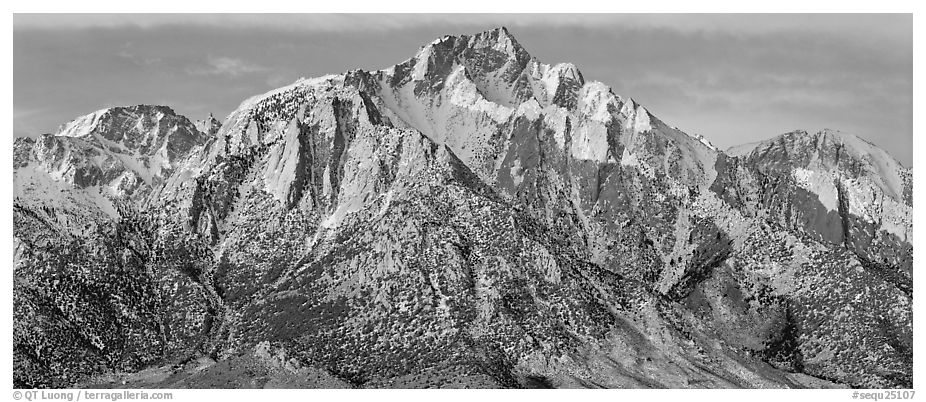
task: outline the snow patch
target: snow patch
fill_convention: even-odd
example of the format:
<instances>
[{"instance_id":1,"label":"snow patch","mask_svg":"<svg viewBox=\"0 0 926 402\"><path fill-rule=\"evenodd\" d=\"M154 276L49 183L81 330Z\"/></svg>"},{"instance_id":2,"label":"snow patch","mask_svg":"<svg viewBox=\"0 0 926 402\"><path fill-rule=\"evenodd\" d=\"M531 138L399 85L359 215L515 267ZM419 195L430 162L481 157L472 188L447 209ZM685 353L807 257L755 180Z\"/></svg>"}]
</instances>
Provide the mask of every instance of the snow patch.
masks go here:
<instances>
[{"instance_id":1,"label":"snow patch","mask_svg":"<svg viewBox=\"0 0 926 402\"><path fill-rule=\"evenodd\" d=\"M572 133L571 144L571 152L574 158L584 160L588 160L602 163L606 162L608 149L607 136L607 129L603 124L592 122L580 126Z\"/></svg>"},{"instance_id":2,"label":"snow patch","mask_svg":"<svg viewBox=\"0 0 926 402\"><path fill-rule=\"evenodd\" d=\"M524 178L522 167L519 159L514 159L510 172L515 188L516 188L523 182Z\"/></svg>"},{"instance_id":3,"label":"snow patch","mask_svg":"<svg viewBox=\"0 0 926 402\"><path fill-rule=\"evenodd\" d=\"M474 82L467 78L464 66L457 66L447 80L447 86L451 88L450 97L450 102L456 106L484 113L498 123L506 121L512 115L513 111L511 108L489 101L483 96L479 92Z\"/></svg>"},{"instance_id":4,"label":"snow patch","mask_svg":"<svg viewBox=\"0 0 926 402\"><path fill-rule=\"evenodd\" d=\"M791 175L795 182L799 187L816 195L825 208L829 211L838 211L838 191L835 185L833 176L827 173L812 169L797 168L792 170Z\"/></svg>"},{"instance_id":5,"label":"snow patch","mask_svg":"<svg viewBox=\"0 0 926 402\"><path fill-rule=\"evenodd\" d=\"M609 107L618 105L619 99L611 92L611 88L599 82L592 82L583 86L580 91L578 98L578 109L581 114L593 121L605 124L609 123L613 120Z\"/></svg>"},{"instance_id":6,"label":"snow patch","mask_svg":"<svg viewBox=\"0 0 926 402\"><path fill-rule=\"evenodd\" d=\"M98 126L102 119L110 112L110 108L105 108L77 118L61 126L56 133L55 136L76 137L84 137L92 133Z\"/></svg>"},{"instance_id":7,"label":"snow patch","mask_svg":"<svg viewBox=\"0 0 926 402\"><path fill-rule=\"evenodd\" d=\"M418 81L425 80L428 69L429 61L433 50L433 46L426 46L415 58L415 65L411 76L412 80Z\"/></svg>"}]
</instances>

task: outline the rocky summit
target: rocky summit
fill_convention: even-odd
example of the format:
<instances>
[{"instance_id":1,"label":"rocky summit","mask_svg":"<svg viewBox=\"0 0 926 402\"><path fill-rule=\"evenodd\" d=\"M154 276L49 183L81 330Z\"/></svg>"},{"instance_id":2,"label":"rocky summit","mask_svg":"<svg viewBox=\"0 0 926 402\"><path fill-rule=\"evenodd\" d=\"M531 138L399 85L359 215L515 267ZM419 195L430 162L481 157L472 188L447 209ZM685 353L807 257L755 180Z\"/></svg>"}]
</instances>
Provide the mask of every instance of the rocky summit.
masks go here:
<instances>
[{"instance_id":1,"label":"rocky summit","mask_svg":"<svg viewBox=\"0 0 926 402\"><path fill-rule=\"evenodd\" d=\"M884 151L856 136L832 130L790 132L763 142L721 151L704 138L669 126L633 99L620 97L602 82L587 81L574 64L545 64L530 55L504 27L474 35L446 36L426 45L413 57L390 68L306 79L246 100L222 122L211 116L195 123L161 105L108 108L66 123L55 134L16 139L14 151L14 384L18 387L236 388L240 387L491 388L608 387L620 388L803 387L912 388L912 173Z\"/></svg>"}]
</instances>

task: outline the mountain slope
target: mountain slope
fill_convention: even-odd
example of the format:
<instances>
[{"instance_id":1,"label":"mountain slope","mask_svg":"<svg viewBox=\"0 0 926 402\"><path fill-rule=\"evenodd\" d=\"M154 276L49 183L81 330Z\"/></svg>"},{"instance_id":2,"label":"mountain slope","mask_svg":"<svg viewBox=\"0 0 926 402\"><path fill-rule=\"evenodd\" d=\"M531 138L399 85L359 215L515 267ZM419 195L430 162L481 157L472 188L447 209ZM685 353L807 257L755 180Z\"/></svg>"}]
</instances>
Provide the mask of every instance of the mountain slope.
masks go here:
<instances>
[{"instance_id":1,"label":"mountain slope","mask_svg":"<svg viewBox=\"0 0 926 402\"><path fill-rule=\"evenodd\" d=\"M145 105L106 109L72 120L54 133L35 138L17 138L14 145L14 316L14 353L17 366L14 382L20 387L64 387L102 370L136 370L197 351L208 302L191 269L209 258L179 239L188 236L161 226L157 235L150 229L156 225L138 211L151 189L159 187L191 149L207 140L188 120L166 107Z\"/></svg>"},{"instance_id":2,"label":"mountain slope","mask_svg":"<svg viewBox=\"0 0 926 402\"><path fill-rule=\"evenodd\" d=\"M763 187L767 210L777 212L773 219L825 241L843 245L854 253L866 264L882 271L899 287L906 292L912 292L912 173L884 151L854 135L826 130L812 135L805 132L792 132L764 142L743 158L763 179L777 182Z\"/></svg>"}]
</instances>

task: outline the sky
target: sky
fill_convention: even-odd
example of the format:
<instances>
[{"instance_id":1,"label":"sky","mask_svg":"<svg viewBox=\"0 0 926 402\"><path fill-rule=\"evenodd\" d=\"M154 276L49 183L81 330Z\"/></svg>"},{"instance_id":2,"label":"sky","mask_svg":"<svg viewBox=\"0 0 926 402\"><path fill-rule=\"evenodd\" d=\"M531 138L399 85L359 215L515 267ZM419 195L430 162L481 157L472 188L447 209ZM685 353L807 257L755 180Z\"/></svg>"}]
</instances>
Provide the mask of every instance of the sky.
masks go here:
<instances>
[{"instance_id":1,"label":"sky","mask_svg":"<svg viewBox=\"0 0 926 402\"><path fill-rule=\"evenodd\" d=\"M825 127L855 134L887 150L906 166L912 166L913 78L912 15L906 14L336 14L330 15L282 14L15 14L13 36L14 136L34 136L50 132L71 119L111 105L164 104L195 121L212 113L221 120L245 99L299 79L356 69L375 70L389 67L413 56L422 46L443 35L475 33L505 25L530 54L547 63L573 62L587 80L602 81L623 97L631 97L668 124L704 136L721 148L762 140L793 130L819 131Z\"/></svg>"}]
</instances>

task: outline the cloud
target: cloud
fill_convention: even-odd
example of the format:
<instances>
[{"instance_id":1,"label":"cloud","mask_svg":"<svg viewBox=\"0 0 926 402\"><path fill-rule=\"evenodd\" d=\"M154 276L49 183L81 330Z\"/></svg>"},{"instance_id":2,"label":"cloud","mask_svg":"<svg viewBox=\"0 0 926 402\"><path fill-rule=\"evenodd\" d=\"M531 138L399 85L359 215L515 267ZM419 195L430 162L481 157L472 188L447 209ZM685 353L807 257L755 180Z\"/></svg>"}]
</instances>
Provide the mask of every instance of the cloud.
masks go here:
<instances>
[{"instance_id":1,"label":"cloud","mask_svg":"<svg viewBox=\"0 0 926 402\"><path fill-rule=\"evenodd\" d=\"M159 57L142 57L128 50L120 50L116 55L122 58L128 60L134 64L141 67L148 67L160 65L163 59Z\"/></svg>"},{"instance_id":2,"label":"cloud","mask_svg":"<svg viewBox=\"0 0 926 402\"><path fill-rule=\"evenodd\" d=\"M238 77L247 74L269 71L269 68L240 59L231 57L219 57L209 56L204 65L196 65L187 67L185 70L189 75L209 75L233 77Z\"/></svg>"},{"instance_id":3,"label":"cloud","mask_svg":"<svg viewBox=\"0 0 926 402\"><path fill-rule=\"evenodd\" d=\"M719 147L755 141L798 128L813 130L828 127L859 134L881 145L907 164L912 161L912 19L907 15L587 15L577 14L531 15L402 15L339 14L331 15L119 15L28 16L14 15L14 100L18 106L47 106L51 112L27 117L36 127L52 127L115 98L146 104L161 99L184 100L193 106L178 108L179 112L224 114L237 106L240 100L298 79L361 68L368 70L386 68L414 54L419 47L444 34L469 34L501 25L507 26L532 55L547 63L574 62L587 78L613 86L615 92L643 103L668 124L705 135ZM60 94L50 100L47 93Z\"/></svg>"},{"instance_id":4,"label":"cloud","mask_svg":"<svg viewBox=\"0 0 926 402\"><path fill-rule=\"evenodd\" d=\"M654 28L669 29L684 32L727 32L747 34L760 34L778 32L836 33L871 40L890 38L911 42L912 14L695 14L639 14L633 13L563 14L555 13L533 14L280 14L19 14L14 14L14 29L110 28L131 26L145 28L176 25L192 25L227 28L256 28L279 31L328 32L394 31L418 27L441 27L448 28L477 25L489 27L505 25L509 27L548 27L559 28L578 27L602 29Z\"/></svg>"}]
</instances>

